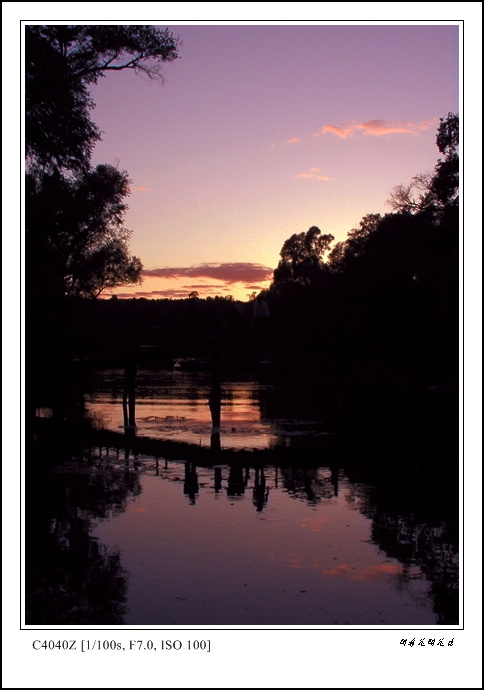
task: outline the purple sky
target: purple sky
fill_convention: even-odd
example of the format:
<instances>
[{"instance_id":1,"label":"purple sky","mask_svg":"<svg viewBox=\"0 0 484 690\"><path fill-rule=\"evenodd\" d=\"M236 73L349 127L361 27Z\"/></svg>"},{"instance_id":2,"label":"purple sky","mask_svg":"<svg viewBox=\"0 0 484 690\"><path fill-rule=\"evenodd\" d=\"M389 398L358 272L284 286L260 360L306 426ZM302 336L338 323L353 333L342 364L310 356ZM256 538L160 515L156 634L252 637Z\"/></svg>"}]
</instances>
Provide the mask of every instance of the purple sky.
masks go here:
<instances>
[{"instance_id":1,"label":"purple sky","mask_svg":"<svg viewBox=\"0 0 484 690\"><path fill-rule=\"evenodd\" d=\"M394 185L408 183L413 175L433 169L439 154L434 142L439 118L459 110L459 26L455 25L253 25L217 26L164 24L181 38L180 59L165 67L165 84L126 72L108 75L92 90L96 106L92 116L105 135L95 151L93 162L118 163L133 179L126 224L132 232L131 251L141 258L147 273L142 287L118 289L118 293L184 297L195 288L203 296L219 294L245 299L249 293L268 284L285 239L314 225L341 241L366 213L389 212L386 202Z\"/></svg>"}]
</instances>

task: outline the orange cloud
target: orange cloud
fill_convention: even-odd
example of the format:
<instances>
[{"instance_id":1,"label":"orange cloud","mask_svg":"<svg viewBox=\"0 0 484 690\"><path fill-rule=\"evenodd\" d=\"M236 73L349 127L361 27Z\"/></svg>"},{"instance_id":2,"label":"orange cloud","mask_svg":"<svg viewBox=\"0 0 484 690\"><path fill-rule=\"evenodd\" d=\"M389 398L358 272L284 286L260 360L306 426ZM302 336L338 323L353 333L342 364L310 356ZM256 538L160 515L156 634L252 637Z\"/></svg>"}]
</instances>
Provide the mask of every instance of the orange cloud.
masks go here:
<instances>
[{"instance_id":1,"label":"orange cloud","mask_svg":"<svg viewBox=\"0 0 484 690\"><path fill-rule=\"evenodd\" d=\"M314 135L319 136L323 134L332 134L341 138L347 138L360 131L366 135L375 136L384 136L394 134L408 134L417 135L421 132L436 126L437 118L434 118L417 122L374 119L360 122L354 121L350 124L342 126L336 125L324 125L320 131Z\"/></svg>"},{"instance_id":2,"label":"orange cloud","mask_svg":"<svg viewBox=\"0 0 484 690\"><path fill-rule=\"evenodd\" d=\"M143 192L148 191L148 188L143 186L139 186L135 188L135 191Z\"/></svg>"},{"instance_id":3,"label":"orange cloud","mask_svg":"<svg viewBox=\"0 0 484 690\"><path fill-rule=\"evenodd\" d=\"M347 138L353 131L353 126L345 127L341 127L334 125L324 125L320 133L315 133L315 136L322 134L330 133L341 138Z\"/></svg>"},{"instance_id":4,"label":"orange cloud","mask_svg":"<svg viewBox=\"0 0 484 690\"><path fill-rule=\"evenodd\" d=\"M391 134L410 134L417 135L420 128L419 124L406 121L401 122L380 120L370 120L359 124L355 126L355 128L363 131L365 135L380 136Z\"/></svg>"},{"instance_id":5,"label":"orange cloud","mask_svg":"<svg viewBox=\"0 0 484 690\"><path fill-rule=\"evenodd\" d=\"M299 137L295 137L290 139L289 139L284 142L288 144L298 143L302 141L303 140Z\"/></svg>"}]
</instances>

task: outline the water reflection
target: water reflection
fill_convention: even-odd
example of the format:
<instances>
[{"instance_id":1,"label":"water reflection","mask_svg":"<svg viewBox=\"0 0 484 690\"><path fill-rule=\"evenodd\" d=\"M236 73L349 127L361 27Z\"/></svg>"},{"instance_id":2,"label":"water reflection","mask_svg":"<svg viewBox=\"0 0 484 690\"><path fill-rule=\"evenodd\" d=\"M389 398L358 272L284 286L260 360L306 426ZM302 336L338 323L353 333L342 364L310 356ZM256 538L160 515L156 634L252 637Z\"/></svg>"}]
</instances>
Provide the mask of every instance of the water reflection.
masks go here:
<instances>
[{"instance_id":1,"label":"water reflection","mask_svg":"<svg viewBox=\"0 0 484 690\"><path fill-rule=\"evenodd\" d=\"M337 482L334 481L334 472L321 474L320 468L310 467L299 467L282 468L283 483L291 497L301 499L306 502L312 504L317 504L324 498L331 498L337 495Z\"/></svg>"},{"instance_id":2,"label":"water reflection","mask_svg":"<svg viewBox=\"0 0 484 690\"><path fill-rule=\"evenodd\" d=\"M141 493L140 477L128 470L112 466L109 454L99 449L97 454L92 453L81 463L74 458L50 472L31 470L26 482L26 501L28 508L26 527L26 586L25 619L28 625L52 625L123 624L126 611L129 572L123 567L121 553L116 546L107 547L92 535L99 520L112 519L126 510L127 501Z\"/></svg>"},{"instance_id":3,"label":"water reflection","mask_svg":"<svg viewBox=\"0 0 484 690\"><path fill-rule=\"evenodd\" d=\"M214 470L214 483L213 487L216 494L220 493L220 492L222 488L222 468L220 467L215 467Z\"/></svg>"},{"instance_id":4,"label":"water reflection","mask_svg":"<svg viewBox=\"0 0 484 690\"><path fill-rule=\"evenodd\" d=\"M199 490L198 477L195 463L190 462L186 462L185 465L184 492L188 497L191 505L195 505L196 500Z\"/></svg>"},{"instance_id":5,"label":"water reflection","mask_svg":"<svg viewBox=\"0 0 484 690\"><path fill-rule=\"evenodd\" d=\"M212 384L208 402L210 410L212 425L210 440L210 447L212 451L217 452L221 450L220 430L221 422L221 403L222 397L220 379L218 373L215 373L212 378Z\"/></svg>"},{"instance_id":6,"label":"water reflection","mask_svg":"<svg viewBox=\"0 0 484 690\"><path fill-rule=\"evenodd\" d=\"M269 487L266 486L266 481L263 467L260 471L258 468L255 471L255 478L253 490L253 504L255 505L258 512L261 512L266 505L268 501L269 493Z\"/></svg>"},{"instance_id":7,"label":"water reflection","mask_svg":"<svg viewBox=\"0 0 484 690\"><path fill-rule=\"evenodd\" d=\"M227 484L227 497L234 498L240 498L244 496L246 487L246 483L242 467L236 465L232 465L229 469L229 474Z\"/></svg>"},{"instance_id":8,"label":"water reflection","mask_svg":"<svg viewBox=\"0 0 484 690\"><path fill-rule=\"evenodd\" d=\"M335 494L331 468L320 467L301 472L299 468L225 466L205 467L142 456L128 460L114 449L90 449L90 456L59 468L40 489L44 500L37 507L36 520L29 523L28 540L26 623L31 624L100 625L104 624L251 625L263 624L302 625L407 625L454 624L458 622L457 589L458 578L457 545L451 524L443 520L438 528L411 516L403 517L376 503L372 486L351 483L341 470L338 475L339 495ZM191 610L177 608L181 597L193 604ZM211 593L212 581L219 583L222 599ZM250 592L241 593L242 579L250 585ZM228 502L216 501L223 490ZM254 513L266 520L253 522ZM197 578L189 575L197 564Z\"/></svg>"},{"instance_id":9,"label":"water reflection","mask_svg":"<svg viewBox=\"0 0 484 690\"><path fill-rule=\"evenodd\" d=\"M435 514L433 519L423 520L413 513L405 515L383 503L374 500L368 489L364 490L356 486L354 491L360 496L360 510L371 519L371 538L387 555L398 560L403 566L398 576L398 586L404 590L409 590L413 581L423 578L430 583L429 596L433 599L438 624L455 624L458 619L459 607L458 581L459 557L457 547L458 542L457 523L448 516Z\"/></svg>"},{"instance_id":10,"label":"water reflection","mask_svg":"<svg viewBox=\"0 0 484 690\"><path fill-rule=\"evenodd\" d=\"M32 625L384 625L454 625L458 623L458 531L456 485L451 471L441 472L443 456L424 460L414 452L409 461L396 444L392 454L382 455L360 438L356 444L328 444L329 419L322 407L310 406L305 417L296 417L293 397L284 408L284 399L267 380L222 380L211 371L145 377L144 398L137 389L137 410L146 408L136 420L136 429L122 424L122 384L115 375L95 390L89 401L90 411L118 434L87 436L82 449L61 448L55 432L46 440L42 431L29 454L33 461L27 476L26 623ZM56 455L52 471L39 470L48 454ZM190 445L173 446L167 445L172 439L192 441ZM106 392L115 383L110 403ZM96 445L86 441L93 438L104 439Z\"/></svg>"},{"instance_id":11,"label":"water reflection","mask_svg":"<svg viewBox=\"0 0 484 690\"><path fill-rule=\"evenodd\" d=\"M258 377L236 372L222 372L213 364L205 370L197 371L172 370L166 371L142 369L137 372L136 385L136 419L129 422L139 436L168 439L210 447L214 453L222 449L263 449L275 444L293 445L301 435L305 443L312 438L334 434L334 420L328 410L326 396L319 397L319 391L308 388L303 392L294 382L292 376L287 382L288 390L281 394L270 373ZM86 399L86 409L105 428L118 431L128 427L124 392L126 388L124 370L112 370L92 377L90 392ZM321 407L326 407L323 415Z\"/></svg>"}]
</instances>

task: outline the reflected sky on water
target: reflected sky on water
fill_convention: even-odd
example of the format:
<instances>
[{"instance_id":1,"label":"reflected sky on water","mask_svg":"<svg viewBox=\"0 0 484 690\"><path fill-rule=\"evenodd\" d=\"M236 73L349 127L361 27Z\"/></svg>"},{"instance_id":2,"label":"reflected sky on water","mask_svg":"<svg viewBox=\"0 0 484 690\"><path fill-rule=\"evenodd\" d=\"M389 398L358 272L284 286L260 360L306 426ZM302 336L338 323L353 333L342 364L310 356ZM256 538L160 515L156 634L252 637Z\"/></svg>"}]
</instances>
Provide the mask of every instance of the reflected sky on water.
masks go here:
<instances>
[{"instance_id":1,"label":"reflected sky on water","mask_svg":"<svg viewBox=\"0 0 484 690\"><path fill-rule=\"evenodd\" d=\"M114 519L100 523L92 533L97 539L120 549L124 566L130 572L128 608L124 623L140 625L350 625L424 625L438 622L429 595L430 586L417 565L405 564L386 556L371 539L371 521L360 512L359 488L344 479L340 480L337 497L331 489L331 470L321 467L302 479L296 488L290 470L265 469L262 498L255 469L239 470L239 484L230 475L238 472L226 467L222 468L219 488L214 469L196 468L196 485L187 483L184 467L173 465L156 477L152 467L141 479L142 493L128 503L125 511ZM311 501L303 487L313 484Z\"/></svg>"},{"instance_id":2,"label":"reflected sky on water","mask_svg":"<svg viewBox=\"0 0 484 690\"><path fill-rule=\"evenodd\" d=\"M264 411L264 401L277 399L278 393L270 372L258 377L233 372L225 375L220 384L221 442L223 448L243 449L262 449L282 440L302 435L311 437L333 433L330 424L315 413L300 417L300 405L294 406L294 400L285 400L285 405L274 413ZM206 446L210 445L212 422L208 405L212 386L211 375L205 371L190 372L173 370L140 370L137 375L136 418L137 435L161 439L167 439ZM103 373L94 379L93 387L86 401L86 408L104 428L120 431L123 427L122 395L123 389L123 370L113 370L107 374ZM303 390L295 398L308 398L308 393Z\"/></svg>"},{"instance_id":3,"label":"reflected sky on water","mask_svg":"<svg viewBox=\"0 0 484 690\"><path fill-rule=\"evenodd\" d=\"M81 454L59 462L51 473L41 473L32 488L35 515L27 529L27 624L186 626L333 626L425 626L458 624L458 542L456 521L443 504L432 500L433 476L405 479L363 462L357 469L329 450L324 443L333 436L329 417L308 392L306 404L283 395L266 377L245 378L238 375L221 383L221 449L235 449L232 455L214 454L212 462L198 462L188 451L186 461L134 451L120 432L118 445L88 445ZM212 385L206 372L160 372L156 375L140 373L136 404L136 436L184 441L209 448L213 431L208 403ZM122 382L117 371L96 378L85 406L99 426L122 432ZM270 462L250 461L250 455L238 456L237 450L271 448ZM305 414L296 418L295 409L303 410Z\"/></svg>"}]
</instances>

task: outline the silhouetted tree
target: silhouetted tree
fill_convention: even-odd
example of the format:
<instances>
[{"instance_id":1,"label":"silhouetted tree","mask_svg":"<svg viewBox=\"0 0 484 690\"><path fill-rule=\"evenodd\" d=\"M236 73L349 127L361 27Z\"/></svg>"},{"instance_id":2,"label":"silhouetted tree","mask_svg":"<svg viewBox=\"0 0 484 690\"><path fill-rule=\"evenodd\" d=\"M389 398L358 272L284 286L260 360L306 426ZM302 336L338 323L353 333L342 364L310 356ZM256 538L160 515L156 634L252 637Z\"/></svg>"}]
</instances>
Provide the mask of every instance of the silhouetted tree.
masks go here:
<instances>
[{"instance_id":1,"label":"silhouetted tree","mask_svg":"<svg viewBox=\"0 0 484 690\"><path fill-rule=\"evenodd\" d=\"M401 213L414 216L421 223L421 231L418 236L418 251L414 277L421 330L425 341L435 355L443 353L448 360L456 362L458 347L459 273L459 134L459 118L455 113L449 113L446 118L441 118L435 142L441 154L432 174L426 176L418 202L412 206L404 203L399 207L393 206Z\"/></svg>"},{"instance_id":2,"label":"silhouetted tree","mask_svg":"<svg viewBox=\"0 0 484 690\"><path fill-rule=\"evenodd\" d=\"M370 237L377 229L382 218L380 214L367 214L360 222L359 227L349 231L346 241L337 243L328 256L328 264L333 271L342 271L349 262L357 258L367 252L367 244Z\"/></svg>"},{"instance_id":3,"label":"silhouetted tree","mask_svg":"<svg viewBox=\"0 0 484 690\"><path fill-rule=\"evenodd\" d=\"M131 233L122 225L127 207L124 200L129 192L127 173L107 165L100 165L93 169L73 176L62 175L56 170L40 177L28 175L26 189L26 247L27 285L32 287L30 293L57 293L59 298L65 296L97 297L104 289L125 283L134 283L139 281L141 266L140 260L129 255L128 242Z\"/></svg>"},{"instance_id":4,"label":"silhouetted tree","mask_svg":"<svg viewBox=\"0 0 484 690\"><path fill-rule=\"evenodd\" d=\"M90 155L95 144L100 138L100 132L89 116L94 105L87 86L96 83L106 72L130 69L153 78L163 79L161 68L163 63L175 60L178 56L177 50L180 43L168 30L152 26L94 25L26 25L25 30L25 130L27 163L32 167L45 171L59 168L86 170L89 166Z\"/></svg>"},{"instance_id":5,"label":"silhouetted tree","mask_svg":"<svg viewBox=\"0 0 484 690\"><path fill-rule=\"evenodd\" d=\"M431 173L422 173L413 177L409 185L397 185L392 191L388 203L394 212L400 213L411 214L419 212L424 208L425 202L431 188L432 181L432 177Z\"/></svg>"},{"instance_id":6,"label":"silhouetted tree","mask_svg":"<svg viewBox=\"0 0 484 690\"><path fill-rule=\"evenodd\" d=\"M304 351L314 348L321 337L321 319L324 319L327 302L323 304L320 299L324 289L326 267L323 258L334 238L331 234L321 234L319 227L311 226L308 231L292 235L284 244L280 253L281 258L275 270L272 284L266 299L270 306L273 336L279 347L283 345L291 351Z\"/></svg>"},{"instance_id":7,"label":"silhouetted tree","mask_svg":"<svg viewBox=\"0 0 484 690\"><path fill-rule=\"evenodd\" d=\"M436 144L443 157L439 159L432 173L425 173L414 176L409 186L399 185L393 189L388 203L395 212L401 213L412 214L425 212L436 220L440 219L442 215L458 208L459 194L459 157L458 153L459 141L459 119L457 114L449 113L446 118L441 118L436 138Z\"/></svg>"},{"instance_id":8,"label":"silhouetted tree","mask_svg":"<svg viewBox=\"0 0 484 690\"><path fill-rule=\"evenodd\" d=\"M439 151L443 154L444 158L440 158L435 168L431 189L437 200L444 207L453 207L458 206L459 192L459 158L458 154L459 140L459 120L457 114L449 113L446 119L441 118L436 141Z\"/></svg>"},{"instance_id":9,"label":"silhouetted tree","mask_svg":"<svg viewBox=\"0 0 484 690\"><path fill-rule=\"evenodd\" d=\"M334 239L332 235L322 235L319 228L313 226L305 233L293 234L284 244L280 253L281 259L274 273L274 288L286 283L297 283L301 285L310 285L322 267L323 256Z\"/></svg>"},{"instance_id":10,"label":"silhouetted tree","mask_svg":"<svg viewBox=\"0 0 484 690\"><path fill-rule=\"evenodd\" d=\"M27 244L36 250L27 252L27 272L32 270L30 259L35 263L38 253L54 253L55 275L63 281L64 294L87 294L92 296L116 284L138 280L141 266L139 260L127 255L127 241L129 234L122 225L126 207L123 202L129 191L127 174L105 164L91 170L90 159L94 145L101 137L100 129L90 120L90 112L94 105L88 88L108 72L131 69L153 78L163 79L161 68L164 62L176 60L179 41L168 30L150 26L127 26L27 25L25 29L25 132L27 175ZM51 267L52 261L47 257L46 266ZM96 272L91 280L89 271Z\"/></svg>"}]
</instances>

